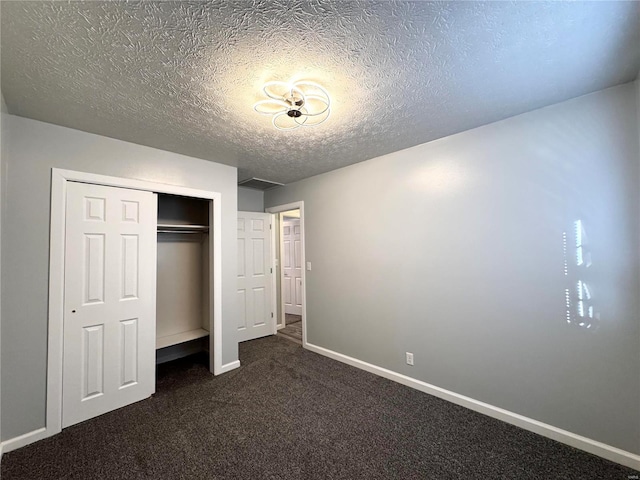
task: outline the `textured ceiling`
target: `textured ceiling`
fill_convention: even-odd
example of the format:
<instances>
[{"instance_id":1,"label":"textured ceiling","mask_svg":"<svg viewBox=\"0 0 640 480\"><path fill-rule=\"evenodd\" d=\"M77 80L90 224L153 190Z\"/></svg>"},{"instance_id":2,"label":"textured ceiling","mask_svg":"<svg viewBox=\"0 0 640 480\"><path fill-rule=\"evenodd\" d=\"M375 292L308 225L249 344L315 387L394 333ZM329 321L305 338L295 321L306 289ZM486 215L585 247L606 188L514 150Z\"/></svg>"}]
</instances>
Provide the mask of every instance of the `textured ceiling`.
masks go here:
<instances>
[{"instance_id":1,"label":"textured ceiling","mask_svg":"<svg viewBox=\"0 0 640 480\"><path fill-rule=\"evenodd\" d=\"M411 146L634 79L640 68L640 2L536 2L256 1L233 2L1 2L1 27L2 89L10 113L240 167L239 178L254 176L286 183ZM312 80L324 85L332 96L332 116L322 125L285 132L274 130L268 117L255 114L252 103L262 98L260 88L268 80Z\"/></svg>"}]
</instances>

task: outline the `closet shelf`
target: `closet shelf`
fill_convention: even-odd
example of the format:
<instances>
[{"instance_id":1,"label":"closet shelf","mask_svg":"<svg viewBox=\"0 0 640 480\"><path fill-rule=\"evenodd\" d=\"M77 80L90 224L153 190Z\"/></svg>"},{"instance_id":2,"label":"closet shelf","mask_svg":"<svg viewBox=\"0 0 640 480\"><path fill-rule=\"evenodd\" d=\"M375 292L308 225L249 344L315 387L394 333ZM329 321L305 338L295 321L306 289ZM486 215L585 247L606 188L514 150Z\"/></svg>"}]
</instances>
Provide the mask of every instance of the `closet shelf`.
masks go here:
<instances>
[{"instance_id":1,"label":"closet shelf","mask_svg":"<svg viewBox=\"0 0 640 480\"><path fill-rule=\"evenodd\" d=\"M205 233L209 232L209 226L204 225L174 224L157 224L157 233Z\"/></svg>"},{"instance_id":2,"label":"closet shelf","mask_svg":"<svg viewBox=\"0 0 640 480\"><path fill-rule=\"evenodd\" d=\"M161 337L156 338L156 349L159 349L178 344L204 337L209 335L209 331L200 328L193 330L172 335Z\"/></svg>"}]
</instances>

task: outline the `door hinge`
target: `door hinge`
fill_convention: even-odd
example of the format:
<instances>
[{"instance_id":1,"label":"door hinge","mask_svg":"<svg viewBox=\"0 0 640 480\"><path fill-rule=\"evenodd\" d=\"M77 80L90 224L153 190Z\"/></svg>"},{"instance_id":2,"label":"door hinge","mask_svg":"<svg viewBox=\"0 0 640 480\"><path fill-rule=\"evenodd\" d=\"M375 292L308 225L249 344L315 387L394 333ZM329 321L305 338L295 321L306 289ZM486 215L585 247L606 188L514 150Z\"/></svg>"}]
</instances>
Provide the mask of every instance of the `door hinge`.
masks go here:
<instances>
[{"instance_id":1,"label":"door hinge","mask_svg":"<svg viewBox=\"0 0 640 480\"><path fill-rule=\"evenodd\" d=\"M272 311L271 313L271 318L275 317L274 316L274 314Z\"/></svg>"},{"instance_id":2,"label":"door hinge","mask_svg":"<svg viewBox=\"0 0 640 480\"><path fill-rule=\"evenodd\" d=\"M270 273L273 273L273 268L270 268Z\"/></svg>"},{"instance_id":3,"label":"door hinge","mask_svg":"<svg viewBox=\"0 0 640 480\"><path fill-rule=\"evenodd\" d=\"M268 225L270 226L270 230L272 230L272 224Z\"/></svg>"}]
</instances>

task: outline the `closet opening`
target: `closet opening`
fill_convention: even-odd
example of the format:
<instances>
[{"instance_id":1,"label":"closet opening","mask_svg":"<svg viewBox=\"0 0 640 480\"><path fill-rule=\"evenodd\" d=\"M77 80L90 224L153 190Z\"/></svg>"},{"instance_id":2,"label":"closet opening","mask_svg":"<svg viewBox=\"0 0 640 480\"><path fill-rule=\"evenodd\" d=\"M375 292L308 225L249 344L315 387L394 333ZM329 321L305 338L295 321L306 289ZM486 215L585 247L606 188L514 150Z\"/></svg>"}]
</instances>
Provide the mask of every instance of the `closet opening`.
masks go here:
<instances>
[{"instance_id":1,"label":"closet opening","mask_svg":"<svg viewBox=\"0 0 640 480\"><path fill-rule=\"evenodd\" d=\"M210 221L212 204L210 200L166 194L158 194L157 246L156 346L156 365L204 351L210 352L211 310L210 260ZM209 355L199 355L207 363Z\"/></svg>"},{"instance_id":2,"label":"closet opening","mask_svg":"<svg viewBox=\"0 0 640 480\"><path fill-rule=\"evenodd\" d=\"M53 168L51 172L51 191L46 425L24 441L23 445L58 433L64 428L149 397L155 392L157 364L200 352L209 371L217 376L240 366L238 359L222 364L222 232L221 193L167 184Z\"/></svg>"}]
</instances>

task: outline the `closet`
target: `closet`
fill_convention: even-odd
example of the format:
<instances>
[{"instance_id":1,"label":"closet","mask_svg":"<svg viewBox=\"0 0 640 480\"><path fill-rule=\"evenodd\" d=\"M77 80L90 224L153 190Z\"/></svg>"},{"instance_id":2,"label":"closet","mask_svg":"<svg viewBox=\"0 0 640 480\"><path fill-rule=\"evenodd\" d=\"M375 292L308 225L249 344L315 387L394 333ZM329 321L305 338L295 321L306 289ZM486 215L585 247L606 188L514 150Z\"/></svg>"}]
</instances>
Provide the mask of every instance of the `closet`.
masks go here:
<instances>
[{"instance_id":1,"label":"closet","mask_svg":"<svg viewBox=\"0 0 640 480\"><path fill-rule=\"evenodd\" d=\"M60 301L62 316L62 355L60 380L62 385L61 427L65 427L149 397L155 392L155 364L204 350L209 352L212 360L214 279L212 274L215 239L213 202L211 198L189 197L131 188L67 181L59 196L64 213L61 222L52 221L52 244L62 237L61 249L63 289L58 291L55 283L50 284L53 303ZM56 342L52 335L50 355L55 355ZM213 372L214 362L210 361L209 369ZM50 332L55 335L54 320ZM192 191L202 196L208 192ZM105 176L105 182L114 181Z\"/></svg>"},{"instance_id":2,"label":"closet","mask_svg":"<svg viewBox=\"0 0 640 480\"><path fill-rule=\"evenodd\" d=\"M205 200L164 194L158 194L157 259L156 322L156 362L160 363L203 350L209 351L210 288L209 281L209 210L210 202Z\"/></svg>"}]
</instances>

